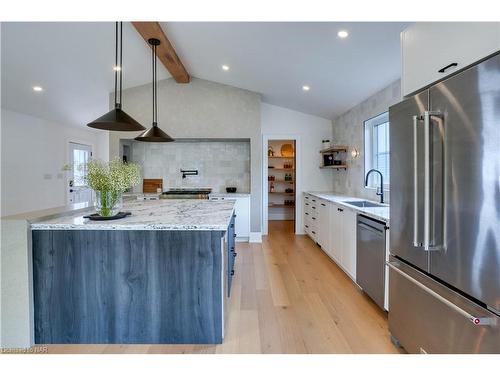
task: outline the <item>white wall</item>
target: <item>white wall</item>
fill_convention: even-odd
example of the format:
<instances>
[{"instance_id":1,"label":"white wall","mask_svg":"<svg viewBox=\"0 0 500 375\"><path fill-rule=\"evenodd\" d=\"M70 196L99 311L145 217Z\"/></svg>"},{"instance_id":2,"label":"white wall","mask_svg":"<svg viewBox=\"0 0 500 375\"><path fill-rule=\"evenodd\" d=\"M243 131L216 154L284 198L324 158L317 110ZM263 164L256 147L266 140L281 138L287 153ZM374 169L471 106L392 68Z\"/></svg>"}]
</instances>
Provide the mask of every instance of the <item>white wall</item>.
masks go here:
<instances>
[{"instance_id":1,"label":"white wall","mask_svg":"<svg viewBox=\"0 0 500 375\"><path fill-rule=\"evenodd\" d=\"M108 159L107 133L61 125L35 117L1 108L1 114L1 216L9 215L43 209L61 206L66 204L66 193L67 175L60 169L69 161L68 152L69 141L92 145L94 158Z\"/></svg>"},{"instance_id":2,"label":"white wall","mask_svg":"<svg viewBox=\"0 0 500 375\"><path fill-rule=\"evenodd\" d=\"M339 174L335 174L333 180L333 188L336 193L368 199L376 201L380 199L376 194L376 189L368 189L364 187L364 180L365 176L364 165L364 121L382 113L388 111L389 107L401 101L401 89L400 80L397 80L385 88L371 96L364 101L338 117L333 122L333 137L334 143L339 144L346 145L352 148L356 148L360 153L359 158L348 160L348 167L347 171ZM387 203L390 201L390 192L386 191L384 198Z\"/></svg>"},{"instance_id":3,"label":"white wall","mask_svg":"<svg viewBox=\"0 0 500 375\"><path fill-rule=\"evenodd\" d=\"M297 188L297 196L296 205L297 219L296 228L298 229L297 233L303 233L302 216L302 200L304 191L332 191L332 170L323 170L319 168L321 143L322 139L331 139L332 135L332 124L331 120L326 119L310 115L265 103L261 103L261 123L263 136L272 139L275 137L293 137L298 139L297 147L301 149L297 151L297 180L296 184ZM265 184L264 191L267 191L267 177L264 181ZM265 207L267 210L267 199L263 199ZM265 148L267 152L267 144Z\"/></svg>"}]
</instances>

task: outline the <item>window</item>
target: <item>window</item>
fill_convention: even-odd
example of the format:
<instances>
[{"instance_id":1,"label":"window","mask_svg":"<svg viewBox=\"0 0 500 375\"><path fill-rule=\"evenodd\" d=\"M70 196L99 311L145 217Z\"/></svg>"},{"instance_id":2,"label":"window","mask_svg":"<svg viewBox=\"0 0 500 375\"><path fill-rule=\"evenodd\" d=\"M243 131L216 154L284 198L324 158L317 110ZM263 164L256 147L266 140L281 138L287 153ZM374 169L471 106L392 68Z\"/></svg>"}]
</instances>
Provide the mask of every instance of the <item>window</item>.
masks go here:
<instances>
[{"instance_id":1,"label":"window","mask_svg":"<svg viewBox=\"0 0 500 375\"><path fill-rule=\"evenodd\" d=\"M389 122L388 111L381 114L364 122L365 157L365 175L371 169L377 169L382 173L384 181L384 189L389 189L390 175L390 156L389 133ZM380 186L380 176L376 173L372 173L369 178L368 183L365 187L370 188L376 188Z\"/></svg>"}]
</instances>

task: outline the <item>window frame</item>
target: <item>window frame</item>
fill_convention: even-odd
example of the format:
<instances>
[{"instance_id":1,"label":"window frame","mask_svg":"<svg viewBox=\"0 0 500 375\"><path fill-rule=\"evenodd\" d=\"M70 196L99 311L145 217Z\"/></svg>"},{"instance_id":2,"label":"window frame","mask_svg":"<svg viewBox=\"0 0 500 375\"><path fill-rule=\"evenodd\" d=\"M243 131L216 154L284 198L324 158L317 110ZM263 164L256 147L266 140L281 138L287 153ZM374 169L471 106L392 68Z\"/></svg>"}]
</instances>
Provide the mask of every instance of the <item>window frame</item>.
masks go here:
<instances>
[{"instance_id":1,"label":"window frame","mask_svg":"<svg viewBox=\"0 0 500 375\"><path fill-rule=\"evenodd\" d=\"M370 185L370 181L368 181L368 184L365 184L367 172L374 167L373 164L375 154L373 150L374 138L374 128L383 124L388 123L389 129L390 132L389 111L387 110L369 118L363 121L363 131L363 165L364 169L363 182L362 182L365 189L373 190L377 190L379 188L378 184ZM370 163L370 168L368 168L367 163L367 154L368 156L367 147L367 128L369 125L369 132L370 130L369 138L371 142L369 146ZM389 163L389 181L384 180L384 184L383 188L385 192L390 190L390 161ZM381 120L377 123L374 121L381 116ZM390 156L390 141L389 146L387 154ZM377 155L383 154L382 152Z\"/></svg>"}]
</instances>

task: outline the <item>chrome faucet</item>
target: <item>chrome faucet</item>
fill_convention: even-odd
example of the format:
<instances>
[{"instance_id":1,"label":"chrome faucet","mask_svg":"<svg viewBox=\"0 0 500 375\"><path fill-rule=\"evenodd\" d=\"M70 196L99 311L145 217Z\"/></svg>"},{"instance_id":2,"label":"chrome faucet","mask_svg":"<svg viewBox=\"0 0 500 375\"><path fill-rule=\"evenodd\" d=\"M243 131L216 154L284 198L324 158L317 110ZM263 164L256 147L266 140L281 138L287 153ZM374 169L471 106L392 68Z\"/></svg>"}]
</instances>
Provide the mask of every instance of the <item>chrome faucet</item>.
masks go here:
<instances>
[{"instance_id":1,"label":"chrome faucet","mask_svg":"<svg viewBox=\"0 0 500 375\"><path fill-rule=\"evenodd\" d=\"M376 195L379 195L380 197L380 203L384 203L383 181L383 176L381 172L379 170L375 169L372 169L367 172L365 180L365 186L368 186L368 181L369 175L373 172L377 172L380 176L380 186L377 190Z\"/></svg>"}]
</instances>

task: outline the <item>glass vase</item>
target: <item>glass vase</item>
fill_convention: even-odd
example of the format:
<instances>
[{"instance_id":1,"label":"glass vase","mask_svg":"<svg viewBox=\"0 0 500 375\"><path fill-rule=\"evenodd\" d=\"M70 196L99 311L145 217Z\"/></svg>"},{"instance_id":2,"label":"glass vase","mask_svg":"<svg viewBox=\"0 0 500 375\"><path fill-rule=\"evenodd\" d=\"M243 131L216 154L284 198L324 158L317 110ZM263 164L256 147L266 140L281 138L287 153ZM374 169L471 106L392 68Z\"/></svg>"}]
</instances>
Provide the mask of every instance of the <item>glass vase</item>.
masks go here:
<instances>
[{"instance_id":1,"label":"glass vase","mask_svg":"<svg viewBox=\"0 0 500 375\"><path fill-rule=\"evenodd\" d=\"M97 211L100 216L107 217L114 216L119 213L122 208L123 204L122 197L122 193L114 191L95 191L96 195L96 200L95 205Z\"/></svg>"}]
</instances>

